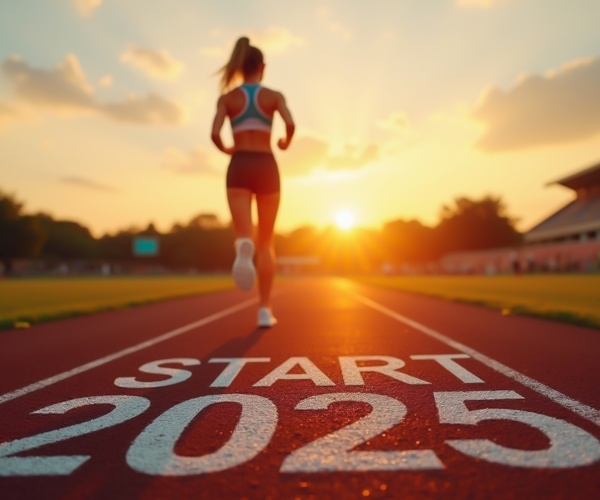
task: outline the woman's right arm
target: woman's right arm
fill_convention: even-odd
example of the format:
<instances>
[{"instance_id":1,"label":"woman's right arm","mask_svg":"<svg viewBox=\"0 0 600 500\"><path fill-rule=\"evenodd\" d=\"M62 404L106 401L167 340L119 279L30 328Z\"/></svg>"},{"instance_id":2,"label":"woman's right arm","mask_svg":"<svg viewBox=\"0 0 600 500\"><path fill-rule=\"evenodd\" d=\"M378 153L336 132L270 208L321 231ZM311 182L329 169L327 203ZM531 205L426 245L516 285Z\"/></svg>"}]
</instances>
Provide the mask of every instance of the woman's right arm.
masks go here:
<instances>
[{"instance_id":1,"label":"woman's right arm","mask_svg":"<svg viewBox=\"0 0 600 500\"><path fill-rule=\"evenodd\" d=\"M224 123L225 119L227 115L227 110L224 99L224 96L222 96L218 99L217 106L217 110L214 118L212 127L211 138L213 142L219 150L227 154L233 154L233 147L225 147L223 143L220 135L221 129Z\"/></svg>"},{"instance_id":2,"label":"woman's right arm","mask_svg":"<svg viewBox=\"0 0 600 500\"><path fill-rule=\"evenodd\" d=\"M278 147L283 150L286 150L290 144L295 131L295 125L289 109L287 106L284 96L279 92L277 95L277 105L276 109L279 113L284 121L286 128L286 137L279 139L278 143Z\"/></svg>"}]
</instances>

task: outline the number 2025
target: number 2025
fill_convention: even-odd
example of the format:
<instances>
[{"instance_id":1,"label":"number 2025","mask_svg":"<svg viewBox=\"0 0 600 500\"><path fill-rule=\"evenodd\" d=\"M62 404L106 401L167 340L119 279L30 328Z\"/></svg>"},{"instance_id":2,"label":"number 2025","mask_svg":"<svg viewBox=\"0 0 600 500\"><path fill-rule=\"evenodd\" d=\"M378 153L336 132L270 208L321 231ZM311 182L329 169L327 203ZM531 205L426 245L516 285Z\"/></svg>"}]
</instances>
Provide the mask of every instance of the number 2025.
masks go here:
<instances>
[{"instance_id":1,"label":"number 2025","mask_svg":"<svg viewBox=\"0 0 600 500\"><path fill-rule=\"evenodd\" d=\"M251 460L264 450L272 438L278 422L277 408L271 400L262 396L246 394L204 395L181 402L167 410L153 421L135 438L126 455L127 465L143 474L166 476L185 476L224 471ZM371 406L371 412L360 419L295 450L283 460L280 471L284 473L339 471L390 471L443 469L444 465L433 450L351 451L356 447L401 423L406 416L407 408L402 402L389 396L373 393L343 392L312 396L301 400L294 410L326 411L332 403L365 403ZM559 419L528 411L496 408L469 410L465 402L477 400L516 400L524 398L513 390L498 391L434 392L440 423L474 425L487 420L509 420L533 427L547 436L550 444L547 449L530 451L508 448L486 439L450 439L445 443L467 456L506 466L533 468L571 468L592 464L600 458L600 442L585 430ZM109 413L85 422L0 444L0 476L69 475L89 459L90 455L52 456L14 456L42 446L63 441L114 426L140 415L151 405L149 400L140 396L109 395L74 399L36 410L34 414L63 414L72 409L92 405L113 405ZM208 406L234 402L241 406L241 414L230 438L218 451L198 457L178 456L174 449L185 428Z\"/></svg>"}]
</instances>

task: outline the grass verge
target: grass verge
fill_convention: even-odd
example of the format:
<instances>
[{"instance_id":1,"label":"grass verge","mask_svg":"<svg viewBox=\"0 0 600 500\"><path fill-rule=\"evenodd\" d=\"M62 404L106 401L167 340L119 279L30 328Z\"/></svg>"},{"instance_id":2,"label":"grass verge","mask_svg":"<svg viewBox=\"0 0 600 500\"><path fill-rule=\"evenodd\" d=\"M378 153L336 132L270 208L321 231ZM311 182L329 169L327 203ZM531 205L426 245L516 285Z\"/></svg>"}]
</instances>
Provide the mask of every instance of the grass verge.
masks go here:
<instances>
[{"instance_id":1,"label":"grass verge","mask_svg":"<svg viewBox=\"0 0 600 500\"><path fill-rule=\"evenodd\" d=\"M542 318L582 326L600 329L600 275L523 275L521 276L395 276L391 277L377 276L359 277L355 279L362 283L438 297L450 300L482 306L498 310L505 315L511 314Z\"/></svg>"},{"instance_id":2,"label":"grass verge","mask_svg":"<svg viewBox=\"0 0 600 500\"><path fill-rule=\"evenodd\" d=\"M229 276L192 277L184 276L170 276L166 277L126 277L86 278L13 279L0 281L0 330L31 325L53 320L74 317L101 311L122 309L167 299L182 297L233 289L235 285Z\"/></svg>"}]
</instances>

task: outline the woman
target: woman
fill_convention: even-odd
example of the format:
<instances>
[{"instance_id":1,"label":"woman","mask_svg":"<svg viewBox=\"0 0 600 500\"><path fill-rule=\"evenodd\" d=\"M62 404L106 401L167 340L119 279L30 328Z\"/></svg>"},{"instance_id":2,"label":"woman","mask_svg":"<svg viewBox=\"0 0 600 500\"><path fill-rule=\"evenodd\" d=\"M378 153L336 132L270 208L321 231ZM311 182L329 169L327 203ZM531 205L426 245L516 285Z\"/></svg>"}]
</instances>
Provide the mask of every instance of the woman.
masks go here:
<instances>
[{"instance_id":1,"label":"woman","mask_svg":"<svg viewBox=\"0 0 600 500\"><path fill-rule=\"evenodd\" d=\"M231 156L226 179L228 201L234 225L236 256L232 271L237 287L247 291L253 287L256 275L253 260L256 249L260 301L258 315L258 327L271 327L277 322L271 311L270 295L275 271L275 258L273 246L273 231L280 200L280 179L277 165L271 149L271 130L274 113L278 112L284 121L286 128L286 137L278 140L279 149L285 150L289 147L295 128L291 114L281 93L261 86L265 67L263 55L258 48L251 46L247 37L242 37L236 43L229 61L222 69L221 88L222 94L218 100L216 114L213 122L211 138L218 149ZM233 147L227 147L223 144L220 133L226 117L230 119L234 142ZM251 206L253 195L256 199L258 218L258 232L255 245L253 238L253 228L251 214ZM242 85L228 92L230 85L240 77L244 80Z\"/></svg>"}]
</instances>

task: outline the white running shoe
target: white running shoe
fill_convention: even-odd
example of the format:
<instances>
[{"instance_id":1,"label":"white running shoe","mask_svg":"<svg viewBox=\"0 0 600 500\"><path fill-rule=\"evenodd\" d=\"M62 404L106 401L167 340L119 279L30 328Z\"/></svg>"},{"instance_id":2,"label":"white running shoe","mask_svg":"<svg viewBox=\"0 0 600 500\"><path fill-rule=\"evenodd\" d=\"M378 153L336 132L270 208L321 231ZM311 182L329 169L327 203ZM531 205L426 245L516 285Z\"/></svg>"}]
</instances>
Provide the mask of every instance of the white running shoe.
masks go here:
<instances>
[{"instance_id":1,"label":"white running shoe","mask_svg":"<svg viewBox=\"0 0 600 500\"><path fill-rule=\"evenodd\" d=\"M236 258L232 268L232 275L237 286L241 289L246 291L251 290L255 282L256 274L253 259L255 248L253 241L249 238L240 238L235 241Z\"/></svg>"},{"instance_id":2,"label":"white running shoe","mask_svg":"<svg viewBox=\"0 0 600 500\"><path fill-rule=\"evenodd\" d=\"M273 326L277 323L277 319L273 315L269 308L265 307L260 307L258 313L258 326L261 328L268 328Z\"/></svg>"}]
</instances>

